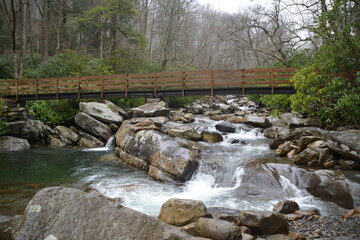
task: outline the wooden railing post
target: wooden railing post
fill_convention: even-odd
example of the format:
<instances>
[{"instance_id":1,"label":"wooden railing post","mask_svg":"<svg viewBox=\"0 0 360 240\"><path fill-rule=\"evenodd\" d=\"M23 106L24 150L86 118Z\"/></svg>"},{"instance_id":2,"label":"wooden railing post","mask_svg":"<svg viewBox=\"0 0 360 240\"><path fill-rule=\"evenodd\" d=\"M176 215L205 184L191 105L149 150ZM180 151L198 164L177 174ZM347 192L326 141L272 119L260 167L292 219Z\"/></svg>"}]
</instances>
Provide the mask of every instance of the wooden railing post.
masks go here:
<instances>
[{"instance_id":1,"label":"wooden railing post","mask_svg":"<svg viewBox=\"0 0 360 240\"><path fill-rule=\"evenodd\" d=\"M186 77L185 71L183 71L182 74L182 94L183 98L185 95L186 81L185 83Z\"/></svg>"},{"instance_id":2,"label":"wooden railing post","mask_svg":"<svg viewBox=\"0 0 360 240\"><path fill-rule=\"evenodd\" d=\"M240 78L241 78L242 91L242 95L245 95L245 69L241 69L241 74Z\"/></svg>"},{"instance_id":3,"label":"wooden railing post","mask_svg":"<svg viewBox=\"0 0 360 240\"><path fill-rule=\"evenodd\" d=\"M211 81L211 96L214 96L214 85L215 77L213 72L212 69L210 73L211 75L211 79L210 77Z\"/></svg>"},{"instance_id":4,"label":"wooden railing post","mask_svg":"<svg viewBox=\"0 0 360 240\"><path fill-rule=\"evenodd\" d=\"M128 94L129 84L129 74L126 74L125 90L125 94L126 98L128 98Z\"/></svg>"},{"instance_id":5,"label":"wooden railing post","mask_svg":"<svg viewBox=\"0 0 360 240\"><path fill-rule=\"evenodd\" d=\"M18 97L19 93L19 79L16 79L16 101L20 100L19 99L19 95Z\"/></svg>"},{"instance_id":6,"label":"wooden railing post","mask_svg":"<svg viewBox=\"0 0 360 240\"><path fill-rule=\"evenodd\" d=\"M36 90L36 100L38 100L38 79L35 79L35 82L36 86L35 84Z\"/></svg>"},{"instance_id":7,"label":"wooden railing post","mask_svg":"<svg viewBox=\"0 0 360 240\"><path fill-rule=\"evenodd\" d=\"M101 98L104 98L104 78L102 74L101 77Z\"/></svg>"},{"instance_id":8,"label":"wooden railing post","mask_svg":"<svg viewBox=\"0 0 360 240\"><path fill-rule=\"evenodd\" d=\"M78 99L80 99L80 98L81 94L80 96L81 82L81 77L79 77L78 80Z\"/></svg>"},{"instance_id":9,"label":"wooden railing post","mask_svg":"<svg viewBox=\"0 0 360 240\"><path fill-rule=\"evenodd\" d=\"M275 90L274 92L274 72L272 69L270 73L271 74L270 79L271 82L270 82L272 94L274 94Z\"/></svg>"},{"instance_id":10,"label":"wooden railing post","mask_svg":"<svg viewBox=\"0 0 360 240\"><path fill-rule=\"evenodd\" d=\"M155 72L154 77L154 97L157 97L157 75Z\"/></svg>"},{"instance_id":11,"label":"wooden railing post","mask_svg":"<svg viewBox=\"0 0 360 240\"><path fill-rule=\"evenodd\" d=\"M59 78L56 78L56 98L59 99Z\"/></svg>"}]
</instances>

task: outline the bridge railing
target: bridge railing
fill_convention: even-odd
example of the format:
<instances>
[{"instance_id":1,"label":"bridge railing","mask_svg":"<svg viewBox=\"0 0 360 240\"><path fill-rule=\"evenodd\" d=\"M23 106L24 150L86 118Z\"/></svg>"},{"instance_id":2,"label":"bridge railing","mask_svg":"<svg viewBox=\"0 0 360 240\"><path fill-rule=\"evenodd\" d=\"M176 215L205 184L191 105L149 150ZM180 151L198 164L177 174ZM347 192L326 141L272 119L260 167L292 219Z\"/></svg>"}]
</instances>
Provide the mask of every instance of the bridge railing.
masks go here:
<instances>
[{"instance_id":1,"label":"bridge railing","mask_svg":"<svg viewBox=\"0 0 360 240\"><path fill-rule=\"evenodd\" d=\"M259 86L270 87L273 89L277 86L292 86L290 79L299 68L278 68L274 69L252 69L230 70L196 71L174 72L164 72L140 74L124 74L104 76L86 76L78 77L38 79L0 80L0 96L7 96L12 95L17 97L21 95L35 95L36 97L41 94L56 94L57 96L62 93L77 93L80 99L81 93L96 92L100 92L102 97L107 92L114 92L118 91L125 92L126 97L130 91L153 91L155 97L157 91L174 89L182 91L183 97L187 89L210 89L212 96L215 89L224 88L242 88L244 93L247 87Z\"/></svg>"}]
</instances>

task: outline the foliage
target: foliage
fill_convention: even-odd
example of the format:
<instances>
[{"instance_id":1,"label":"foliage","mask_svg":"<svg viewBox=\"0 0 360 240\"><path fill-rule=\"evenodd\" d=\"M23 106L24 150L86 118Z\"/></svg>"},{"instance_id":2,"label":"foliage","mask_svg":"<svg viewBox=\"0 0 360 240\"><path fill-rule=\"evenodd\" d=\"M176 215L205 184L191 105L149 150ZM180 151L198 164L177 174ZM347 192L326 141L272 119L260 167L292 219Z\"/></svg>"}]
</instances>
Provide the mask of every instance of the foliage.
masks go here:
<instances>
[{"instance_id":1,"label":"foliage","mask_svg":"<svg viewBox=\"0 0 360 240\"><path fill-rule=\"evenodd\" d=\"M289 111L291 110L290 103L291 105L290 98L288 95L262 95L260 98L261 103L267 107L271 108L275 114L275 112L284 112Z\"/></svg>"},{"instance_id":2,"label":"foliage","mask_svg":"<svg viewBox=\"0 0 360 240\"><path fill-rule=\"evenodd\" d=\"M335 74L329 75L317 70L313 67L303 69L296 74L293 79L297 93L291 97L291 106L293 110L306 114L319 120L321 125L327 127L333 127L341 125L354 125L359 127L360 123L360 71L355 79L348 79Z\"/></svg>"},{"instance_id":3,"label":"foliage","mask_svg":"<svg viewBox=\"0 0 360 240\"><path fill-rule=\"evenodd\" d=\"M195 100L199 99L199 97L183 96L185 97L165 97L164 100L168 105L171 108L183 108L187 105L191 105Z\"/></svg>"},{"instance_id":4,"label":"foliage","mask_svg":"<svg viewBox=\"0 0 360 240\"><path fill-rule=\"evenodd\" d=\"M13 70L11 62L8 55L0 55L0 79L9 79L13 78Z\"/></svg>"},{"instance_id":5,"label":"foliage","mask_svg":"<svg viewBox=\"0 0 360 240\"><path fill-rule=\"evenodd\" d=\"M70 77L92 75L108 75L113 73L112 68L103 61L103 60L91 58L89 56L70 50L66 50L65 52L55 56L51 58L46 62L39 64L37 68L32 71L28 71L28 78L39 78L64 77Z\"/></svg>"},{"instance_id":6,"label":"foliage","mask_svg":"<svg viewBox=\"0 0 360 240\"><path fill-rule=\"evenodd\" d=\"M73 118L77 112L78 105L78 101L74 100L59 100L45 101L42 100L38 101L33 101L27 102L30 108L35 114L35 118L42 121L46 124L52 125L65 124L73 120Z\"/></svg>"},{"instance_id":7,"label":"foliage","mask_svg":"<svg viewBox=\"0 0 360 240\"><path fill-rule=\"evenodd\" d=\"M118 98L116 99L110 99L113 103L122 108L127 109L137 107L146 103L146 99L144 98Z\"/></svg>"}]
</instances>

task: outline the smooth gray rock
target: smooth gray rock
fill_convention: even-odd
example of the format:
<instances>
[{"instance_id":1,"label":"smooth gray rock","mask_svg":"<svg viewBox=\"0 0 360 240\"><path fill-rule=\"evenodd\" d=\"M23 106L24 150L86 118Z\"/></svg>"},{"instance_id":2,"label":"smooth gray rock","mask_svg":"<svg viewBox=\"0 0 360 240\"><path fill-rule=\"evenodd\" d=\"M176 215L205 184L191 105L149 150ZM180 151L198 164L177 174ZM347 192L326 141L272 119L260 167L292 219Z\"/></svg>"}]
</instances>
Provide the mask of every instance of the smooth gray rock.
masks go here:
<instances>
[{"instance_id":1,"label":"smooth gray rock","mask_svg":"<svg viewBox=\"0 0 360 240\"><path fill-rule=\"evenodd\" d=\"M236 132L236 128L237 128L235 124L225 121L224 121L222 122L221 122L216 125L215 126L216 129L221 132L231 133L235 133Z\"/></svg>"},{"instance_id":2,"label":"smooth gray rock","mask_svg":"<svg viewBox=\"0 0 360 240\"><path fill-rule=\"evenodd\" d=\"M75 123L82 128L97 137L101 137L102 139L107 140L112 136L112 132L110 128L108 126L92 117L84 113L77 113L75 117Z\"/></svg>"},{"instance_id":3,"label":"smooth gray rock","mask_svg":"<svg viewBox=\"0 0 360 240\"><path fill-rule=\"evenodd\" d=\"M6 134L12 136L21 138L25 138L31 142L42 142L46 140L47 138L48 133L46 125L42 122L38 120L27 119L26 121L22 121L8 122L8 125L6 129Z\"/></svg>"},{"instance_id":4,"label":"smooth gray rock","mask_svg":"<svg viewBox=\"0 0 360 240\"><path fill-rule=\"evenodd\" d=\"M170 112L168 108L166 107L166 103L161 101L162 102L148 103L143 105L136 108L133 108L131 109L132 113L132 117L157 117L161 116L166 117L168 116Z\"/></svg>"},{"instance_id":5,"label":"smooth gray rock","mask_svg":"<svg viewBox=\"0 0 360 240\"><path fill-rule=\"evenodd\" d=\"M65 143L67 145L76 145L79 141L81 137L80 135L70 128L63 126L56 126L55 129L61 141Z\"/></svg>"},{"instance_id":6,"label":"smooth gray rock","mask_svg":"<svg viewBox=\"0 0 360 240\"><path fill-rule=\"evenodd\" d=\"M360 134L347 132L329 132L325 134L324 139L327 146L334 151L338 153L346 158L358 161L360 162Z\"/></svg>"},{"instance_id":7,"label":"smooth gray rock","mask_svg":"<svg viewBox=\"0 0 360 240\"><path fill-rule=\"evenodd\" d=\"M116 105L114 106L96 102L90 102L86 103L84 102L80 102L79 107L80 111L85 113L94 118L104 123L108 123L121 124L123 121L123 117L119 114L117 110Z\"/></svg>"},{"instance_id":8,"label":"smooth gray rock","mask_svg":"<svg viewBox=\"0 0 360 240\"><path fill-rule=\"evenodd\" d=\"M175 227L171 226L151 217L120 205L116 202L101 196L92 195L76 189L57 187L46 188L38 192L30 202L26 208L22 226L20 230L15 236L16 239L26 240L41 239L92 239L96 240L105 239L121 240L138 239L193 239L192 237L182 232Z\"/></svg>"},{"instance_id":9,"label":"smooth gray rock","mask_svg":"<svg viewBox=\"0 0 360 240\"><path fill-rule=\"evenodd\" d=\"M250 114L245 116L244 123L255 127L262 128L267 128L272 126L272 125L267 118L263 117L260 117L254 114Z\"/></svg>"},{"instance_id":10,"label":"smooth gray rock","mask_svg":"<svg viewBox=\"0 0 360 240\"><path fill-rule=\"evenodd\" d=\"M18 137L4 136L0 136L0 151L21 151L30 149L30 145L28 141L26 139L16 138Z\"/></svg>"},{"instance_id":11,"label":"smooth gray rock","mask_svg":"<svg viewBox=\"0 0 360 240\"><path fill-rule=\"evenodd\" d=\"M203 237L215 240L240 240L241 238L241 231L239 227L232 223L223 220L219 220L207 218L200 218L195 222L195 226L194 226L196 234L200 237Z\"/></svg>"}]
</instances>

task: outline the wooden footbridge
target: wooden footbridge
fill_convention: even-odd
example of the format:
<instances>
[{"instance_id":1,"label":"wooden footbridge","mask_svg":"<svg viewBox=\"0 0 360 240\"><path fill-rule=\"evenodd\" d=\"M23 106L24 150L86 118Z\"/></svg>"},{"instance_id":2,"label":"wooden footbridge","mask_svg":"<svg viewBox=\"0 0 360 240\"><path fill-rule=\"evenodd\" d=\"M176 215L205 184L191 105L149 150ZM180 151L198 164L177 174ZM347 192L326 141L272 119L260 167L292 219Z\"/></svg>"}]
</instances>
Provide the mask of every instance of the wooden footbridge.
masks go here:
<instances>
[{"instance_id":1,"label":"wooden footbridge","mask_svg":"<svg viewBox=\"0 0 360 240\"><path fill-rule=\"evenodd\" d=\"M0 80L0 97L6 99L15 101L38 100L66 99L101 98L154 97L177 96L225 95L266 94L293 94L295 91L290 79L299 68L278 68L276 69L252 69L230 70L198 71L174 72L163 72L140 74L126 74L106 76L90 76L59 78L31 79L15 79Z\"/></svg>"}]
</instances>

